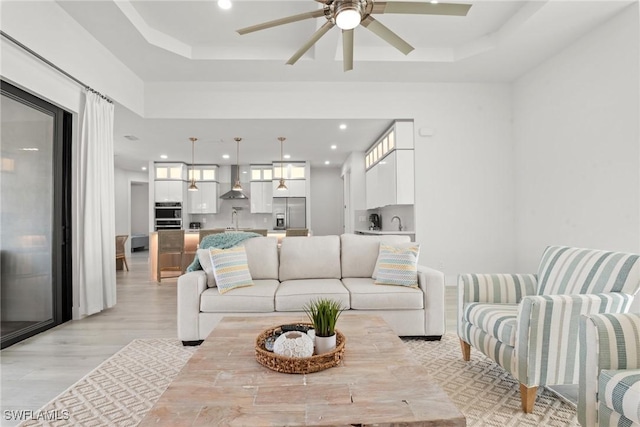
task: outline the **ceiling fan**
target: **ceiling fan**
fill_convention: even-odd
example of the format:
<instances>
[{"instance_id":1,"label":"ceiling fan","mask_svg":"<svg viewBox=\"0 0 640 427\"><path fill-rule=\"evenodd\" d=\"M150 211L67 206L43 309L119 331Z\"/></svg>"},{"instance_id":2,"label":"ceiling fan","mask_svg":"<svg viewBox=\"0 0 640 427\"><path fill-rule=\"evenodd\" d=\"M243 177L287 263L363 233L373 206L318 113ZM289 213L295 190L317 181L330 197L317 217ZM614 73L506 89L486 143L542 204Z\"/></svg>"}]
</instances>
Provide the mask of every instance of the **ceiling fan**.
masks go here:
<instances>
[{"instance_id":1,"label":"ceiling fan","mask_svg":"<svg viewBox=\"0 0 640 427\"><path fill-rule=\"evenodd\" d=\"M465 16L470 8L470 4L439 3L435 1L427 2L396 1L352 0L314 0L324 5L322 9L307 12L266 22L237 30L240 35L262 30L307 19L325 17L327 21L312 36L286 63L290 65L294 64L324 35L336 25L342 30L343 44L343 61L344 71L353 70L353 48L354 44L353 31L360 24L381 38L406 55L415 49L396 34L373 17L372 14L415 14L438 15Z\"/></svg>"}]
</instances>

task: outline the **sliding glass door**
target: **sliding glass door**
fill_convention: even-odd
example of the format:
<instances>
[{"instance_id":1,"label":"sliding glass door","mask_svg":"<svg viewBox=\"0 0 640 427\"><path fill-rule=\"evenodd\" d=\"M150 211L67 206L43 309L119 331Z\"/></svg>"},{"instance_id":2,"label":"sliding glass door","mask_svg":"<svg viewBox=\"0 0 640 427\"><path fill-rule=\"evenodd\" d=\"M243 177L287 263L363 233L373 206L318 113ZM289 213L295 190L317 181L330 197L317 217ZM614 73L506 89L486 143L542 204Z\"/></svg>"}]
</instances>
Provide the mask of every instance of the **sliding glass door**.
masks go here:
<instances>
[{"instance_id":1,"label":"sliding glass door","mask_svg":"<svg viewBox=\"0 0 640 427\"><path fill-rule=\"evenodd\" d=\"M0 166L0 298L1 305L0 332L2 348L61 323L71 318L70 223L70 177L71 115L65 111L3 81L1 85Z\"/></svg>"}]
</instances>

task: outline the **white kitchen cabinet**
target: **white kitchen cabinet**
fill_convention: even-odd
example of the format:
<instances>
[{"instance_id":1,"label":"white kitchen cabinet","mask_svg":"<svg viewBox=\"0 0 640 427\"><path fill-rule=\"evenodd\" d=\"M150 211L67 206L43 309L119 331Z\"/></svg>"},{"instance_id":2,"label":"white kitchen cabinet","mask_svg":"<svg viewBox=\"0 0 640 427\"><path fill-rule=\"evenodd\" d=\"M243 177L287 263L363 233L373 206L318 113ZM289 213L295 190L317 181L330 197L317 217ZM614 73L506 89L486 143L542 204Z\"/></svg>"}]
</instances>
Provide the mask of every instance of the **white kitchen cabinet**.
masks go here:
<instances>
[{"instance_id":1,"label":"white kitchen cabinet","mask_svg":"<svg viewBox=\"0 0 640 427\"><path fill-rule=\"evenodd\" d=\"M188 191L188 214L213 214L218 212L218 182L197 182L198 191Z\"/></svg>"},{"instance_id":2,"label":"white kitchen cabinet","mask_svg":"<svg viewBox=\"0 0 640 427\"><path fill-rule=\"evenodd\" d=\"M273 197L306 197L306 180L300 179L296 180L290 179L292 180L285 180L286 190L276 190L279 185L279 180L273 180L272 183Z\"/></svg>"},{"instance_id":3,"label":"white kitchen cabinet","mask_svg":"<svg viewBox=\"0 0 640 427\"><path fill-rule=\"evenodd\" d=\"M155 180L175 180L184 181L186 177L185 173L185 169L186 165L181 163L155 163Z\"/></svg>"},{"instance_id":4,"label":"white kitchen cabinet","mask_svg":"<svg viewBox=\"0 0 640 427\"><path fill-rule=\"evenodd\" d=\"M250 205L251 213L272 213L273 200L272 202L273 194L272 181L255 181L250 183L251 194L250 197Z\"/></svg>"},{"instance_id":5,"label":"white kitchen cabinet","mask_svg":"<svg viewBox=\"0 0 640 427\"><path fill-rule=\"evenodd\" d=\"M372 167L366 173L366 205L367 209L372 209L392 205L414 204L414 154L413 150L394 150Z\"/></svg>"},{"instance_id":6,"label":"white kitchen cabinet","mask_svg":"<svg viewBox=\"0 0 640 427\"><path fill-rule=\"evenodd\" d=\"M184 202L184 190L185 184L182 180L178 181L166 180L168 181L155 181L155 202Z\"/></svg>"}]
</instances>

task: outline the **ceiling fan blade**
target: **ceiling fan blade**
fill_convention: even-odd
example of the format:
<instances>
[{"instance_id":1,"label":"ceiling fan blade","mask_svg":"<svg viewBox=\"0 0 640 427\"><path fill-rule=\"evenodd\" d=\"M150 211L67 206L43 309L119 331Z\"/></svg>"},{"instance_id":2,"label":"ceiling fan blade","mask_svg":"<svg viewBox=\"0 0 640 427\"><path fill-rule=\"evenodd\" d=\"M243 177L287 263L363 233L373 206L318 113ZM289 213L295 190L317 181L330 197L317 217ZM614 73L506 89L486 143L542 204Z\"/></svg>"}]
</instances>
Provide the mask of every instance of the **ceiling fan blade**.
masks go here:
<instances>
[{"instance_id":1,"label":"ceiling fan blade","mask_svg":"<svg viewBox=\"0 0 640 427\"><path fill-rule=\"evenodd\" d=\"M343 46L343 69L345 72L353 69L353 59L354 37L354 30L353 29L349 30L342 30Z\"/></svg>"},{"instance_id":2,"label":"ceiling fan blade","mask_svg":"<svg viewBox=\"0 0 640 427\"><path fill-rule=\"evenodd\" d=\"M361 25L363 26L399 50L406 55L415 49L387 27L369 15L362 21Z\"/></svg>"},{"instance_id":3,"label":"ceiling fan blade","mask_svg":"<svg viewBox=\"0 0 640 427\"><path fill-rule=\"evenodd\" d=\"M466 16L472 4L435 3L435 4L424 2L416 2L394 1L392 2L378 2L374 3L372 13L382 14L383 13L408 14L422 14L439 15L462 16Z\"/></svg>"},{"instance_id":4,"label":"ceiling fan blade","mask_svg":"<svg viewBox=\"0 0 640 427\"><path fill-rule=\"evenodd\" d=\"M300 58L305 53L325 34L335 25L331 22L327 21L324 25L317 30L312 36L287 62L287 64L292 65L296 63Z\"/></svg>"},{"instance_id":5,"label":"ceiling fan blade","mask_svg":"<svg viewBox=\"0 0 640 427\"><path fill-rule=\"evenodd\" d=\"M307 19L322 17L324 16L324 9L319 9L311 12L307 12L295 15L266 22L237 30L237 32L241 35L274 27Z\"/></svg>"}]
</instances>

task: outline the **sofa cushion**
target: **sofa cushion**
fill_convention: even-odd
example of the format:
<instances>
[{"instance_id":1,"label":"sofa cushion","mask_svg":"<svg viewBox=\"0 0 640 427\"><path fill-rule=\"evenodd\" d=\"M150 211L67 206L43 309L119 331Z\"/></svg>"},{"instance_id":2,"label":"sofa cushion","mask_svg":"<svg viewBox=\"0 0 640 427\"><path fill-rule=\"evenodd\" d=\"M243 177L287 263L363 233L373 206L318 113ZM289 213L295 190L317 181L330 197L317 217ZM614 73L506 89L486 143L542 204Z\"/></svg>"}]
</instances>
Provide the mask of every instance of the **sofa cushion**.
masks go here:
<instances>
[{"instance_id":1,"label":"sofa cushion","mask_svg":"<svg viewBox=\"0 0 640 427\"><path fill-rule=\"evenodd\" d=\"M373 272L378 256L380 243L391 244L398 244L411 242L409 236L392 235L374 236L370 236L350 234L343 234L340 236L341 244L341 261L342 277L373 277Z\"/></svg>"},{"instance_id":2,"label":"sofa cushion","mask_svg":"<svg viewBox=\"0 0 640 427\"><path fill-rule=\"evenodd\" d=\"M416 243L397 245L394 246L381 243L378 257L374 271L374 284L385 285L392 285L417 287L417 267L420 245Z\"/></svg>"},{"instance_id":3,"label":"sofa cushion","mask_svg":"<svg viewBox=\"0 0 640 427\"><path fill-rule=\"evenodd\" d=\"M303 311L304 306L312 300L319 298L331 298L341 303L343 309L350 309L350 303L349 293L342 283L339 279L302 279L300 280L293 280L283 281L278 288L275 298L275 307L276 311ZM295 239L304 239L297 236Z\"/></svg>"},{"instance_id":4,"label":"sofa cushion","mask_svg":"<svg viewBox=\"0 0 640 427\"><path fill-rule=\"evenodd\" d=\"M640 424L640 369L626 369L622 370L602 370L599 377L599 399L603 404L632 421Z\"/></svg>"},{"instance_id":5,"label":"sofa cushion","mask_svg":"<svg viewBox=\"0 0 640 427\"><path fill-rule=\"evenodd\" d=\"M197 256L201 267L204 271L206 275L207 281L207 287L216 287L215 276L213 270L213 266L211 260L210 253L209 249L197 249Z\"/></svg>"},{"instance_id":6,"label":"sofa cushion","mask_svg":"<svg viewBox=\"0 0 640 427\"><path fill-rule=\"evenodd\" d=\"M283 237L280 252L279 280L283 281L301 279L315 279L332 278L341 279L340 260L340 238L337 236L312 236L308 237Z\"/></svg>"},{"instance_id":7,"label":"sofa cushion","mask_svg":"<svg viewBox=\"0 0 640 427\"><path fill-rule=\"evenodd\" d=\"M277 237L255 237L244 241L240 245L245 247L248 263L250 273L253 279L278 279L278 241Z\"/></svg>"},{"instance_id":8,"label":"sofa cushion","mask_svg":"<svg viewBox=\"0 0 640 427\"><path fill-rule=\"evenodd\" d=\"M620 292L633 295L637 292L640 281L640 256L636 254L557 246L546 247L541 259L538 271L538 295L573 294L586 294L612 292Z\"/></svg>"},{"instance_id":9,"label":"sofa cushion","mask_svg":"<svg viewBox=\"0 0 640 427\"><path fill-rule=\"evenodd\" d=\"M237 246L227 249L223 249L213 248L209 249L216 283L219 293L223 294L233 289L242 287L253 286L253 281L249 271L247 258L245 248L241 246Z\"/></svg>"},{"instance_id":10,"label":"sofa cushion","mask_svg":"<svg viewBox=\"0 0 640 427\"><path fill-rule=\"evenodd\" d=\"M511 346L515 346L515 340L517 325L517 318L518 304L471 303L464 305L463 319L485 332L489 335L503 343Z\"/></svg>"},{"instance_id":11,"label":"sofa cushion","mask_svg":"<svg viewBox=\"0 0 640 427\"><path fill-rule=\"evenodd\" d=\"M421 289L408 287L394 286L383 286L375 285L373 279L369 278L342 278L343 284L350 293L350 305L351 309L362 310L389 310L422 309L424 306L424 295Z\"/></svg>"},{"instance_id":12,"label":"sofa cushion","mask_svg":"<svg viewBox=\"0 0 640 427\"><path fill-rule=\"evenodd\" d=\"M264 280L254 280L254 286L238 288L232 291L222 295L215 289L207 289L200 295L200 312L222 312L226 313L259 312L273 312L275 308L274 301L274 296L279 284L277 280L268 279Z\"/></svg>"}]
</instances>

